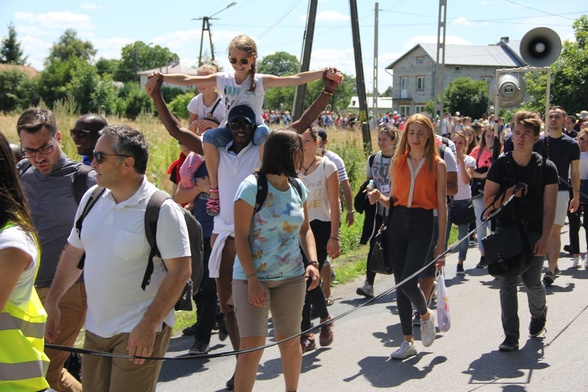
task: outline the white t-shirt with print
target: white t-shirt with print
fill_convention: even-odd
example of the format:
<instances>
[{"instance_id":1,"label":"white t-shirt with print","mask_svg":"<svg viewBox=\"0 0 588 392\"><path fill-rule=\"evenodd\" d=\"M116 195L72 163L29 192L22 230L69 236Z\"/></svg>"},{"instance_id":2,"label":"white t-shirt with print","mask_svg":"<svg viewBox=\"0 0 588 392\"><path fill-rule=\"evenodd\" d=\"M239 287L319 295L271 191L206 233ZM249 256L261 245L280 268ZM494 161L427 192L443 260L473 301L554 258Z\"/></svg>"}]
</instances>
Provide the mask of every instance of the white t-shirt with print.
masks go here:
<instances>
[{"instance_id":1,"label":"white t-shirt with print","mask_svg":"<svg viewBox=\"0 0 588 392\"><path fill-rule=\"evenodd\" d=\"M240 85L236 82L235 77L233 72L221 72L217 74L216 82L218 89L222 95L227 117L232 107L240 105L246 105L252 108L256 116L256 121L257 125L263 125L264 121L262 117L263 109L262 111L265 94L265 89L263 85L263 75L256 73L254 79L257 86L253 92L248 91L251 85L250 80L250 76ZM221 126L225 125L227 119L226 116Z\"/></svg>"}]
</instances>

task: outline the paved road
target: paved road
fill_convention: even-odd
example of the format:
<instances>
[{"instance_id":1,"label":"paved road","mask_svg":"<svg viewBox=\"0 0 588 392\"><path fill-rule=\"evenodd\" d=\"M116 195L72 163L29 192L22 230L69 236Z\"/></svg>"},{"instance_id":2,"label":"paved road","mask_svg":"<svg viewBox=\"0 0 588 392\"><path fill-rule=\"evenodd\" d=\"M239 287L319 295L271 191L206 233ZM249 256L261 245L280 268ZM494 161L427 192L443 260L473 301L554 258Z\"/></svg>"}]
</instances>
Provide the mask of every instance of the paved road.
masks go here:
<instances>
[{"instance_id":1,"label":"paved road","mask_svg":"<svg viewBox=\"0 0 588 392\"><path fill-rule=\"evenodd\" d=\"M508 353L498 352L498 345L503 339L500 318L498 282L483 270L474 268L479 256L478 250L470 248L465 276L455 276L456 253L448 255L446 276L452 319L451 329L446 333L438 332L436 342L428 348L421 347L418 328L415 332L419 354L405 361L388 361L389 355L400 345L402 338L394 293L383 297L376 302L360 308L335 323L335 341L332 346L305 353L299 391L373 391L386 388L395 388L402 391L412 391L418 388L422 391L584 391L588 390L586 342L588 319L588 269L570 269L571 259L565 256L560 259L561 275L549 289L547 301L549 308L546 333L540 338L527 338L530 317L523 287L519 292L519 314L521 321L520 351ZM207 360L169 361L164 363L157 391L222 391L226 382L233 373L235 361L232 356ZM259 370L254 391L280 391L284 389L277 346L265 350ZM330 309L333 315L338 315L367 301L355 295L355 289L363 282L359 281L334 287L336 302ZM192 343L192 338L177 337L172 339L168 356L185 354ZM377 276L376 281L376 295L392 287L394 281L388 276ZM229 350L228 340L221 343L215 335L212 342L213 352ZM562 237L562 243L567 243L567 232Z\"/></svg>"}]
</instances>

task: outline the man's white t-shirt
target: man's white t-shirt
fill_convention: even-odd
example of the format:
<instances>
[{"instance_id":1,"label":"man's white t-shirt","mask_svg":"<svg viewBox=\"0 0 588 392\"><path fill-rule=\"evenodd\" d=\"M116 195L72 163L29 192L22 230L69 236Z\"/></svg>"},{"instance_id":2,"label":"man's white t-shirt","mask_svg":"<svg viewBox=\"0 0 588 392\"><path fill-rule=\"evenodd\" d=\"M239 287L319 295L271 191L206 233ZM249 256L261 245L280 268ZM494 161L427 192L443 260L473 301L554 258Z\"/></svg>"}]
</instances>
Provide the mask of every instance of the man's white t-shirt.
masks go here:
<instances>
[{"instance_id":1,"label":"man's white t-shirt","mask_svg":"<svg viewBox=\"0 0 588 392\"><path fill-rule=\"evenodd\" d=\"M85 250L84 274L88 307L86 322L86 330L104 338L109 338L121 333L130 333L143 317L148 308L152 303L167 273L163 261L157 257L153 258L154 269L150 283L143 292L141 286L147 265L150 249L145 232L145 211L150 197L158 189L145 179L140 187L132 197L117 204L107 188L82 222L81 240L74 226L67 241L74 247ZM158 221L156 241L163 260L191 256L191 251L187 228L180 207L170 198L162 204ZM77 221L94 188L91 188L82 199L75 218ZM163 321L171 327L175 324L174 312L172 308ZM156 331L161 331L161 324Z\"/></svg>"}]
</instances>

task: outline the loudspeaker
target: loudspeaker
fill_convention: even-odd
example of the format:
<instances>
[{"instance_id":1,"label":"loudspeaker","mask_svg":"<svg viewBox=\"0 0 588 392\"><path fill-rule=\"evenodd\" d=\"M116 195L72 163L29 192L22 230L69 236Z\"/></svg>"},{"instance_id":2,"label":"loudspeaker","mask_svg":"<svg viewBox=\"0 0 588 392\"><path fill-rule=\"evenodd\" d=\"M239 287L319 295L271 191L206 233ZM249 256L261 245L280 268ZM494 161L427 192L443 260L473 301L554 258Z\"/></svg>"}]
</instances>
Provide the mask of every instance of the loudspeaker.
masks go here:
<instances>
[{"instance_id":1,"label":"loudspeaker","mask_svg":"<svg viewBox=\"0 0 588 392\"><path fill-rule=\"evenodd\" d=\"M498 92L498 102L494 102L494 104L498 104L499 107L507 108L515 106L523 101L526 91L526 85L523 79L516 74L505 74L500 76L499 75ZM495 99L496 83L494 78L488 86L488 92L491 100Z\"/></svg>"},{"instance_id":2,"label":"loudspeaker","mask_svg":"<svg viewBox=\"0 0 588 392\"><path fill-rule=\"evenodd\" d=\"M556 32L546 27L539 27L529 31L522 39L520 43L520 53L523 59L527 64L538 67L548 66L554 62L559 56L562 47L561 40Z\"/></svg>"}]
</instances>

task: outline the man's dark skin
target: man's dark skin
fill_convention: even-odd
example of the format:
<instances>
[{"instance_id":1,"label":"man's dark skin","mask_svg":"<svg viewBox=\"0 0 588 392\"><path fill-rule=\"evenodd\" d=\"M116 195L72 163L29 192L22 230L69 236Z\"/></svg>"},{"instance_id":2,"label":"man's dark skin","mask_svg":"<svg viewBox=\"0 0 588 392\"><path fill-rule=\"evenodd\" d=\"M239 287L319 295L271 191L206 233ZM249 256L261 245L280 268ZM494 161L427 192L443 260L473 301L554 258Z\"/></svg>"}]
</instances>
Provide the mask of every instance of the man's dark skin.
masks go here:
<instances>
[{"instance_id":1,"label":"man's dark skin","mask_svg":"<svg viewBox=\"0 0 588 392\"><path fill-rule=\"evenodd\" d=\"M108 125L106 121L101 115L91 113L83 115L76 120L71 135L76 147L78 154L81 155L91 156L97 141L100 136L98 132ZM89 132L82 132L76 133L76 131L91 131Z\"/></svg>"}]
</instances>

